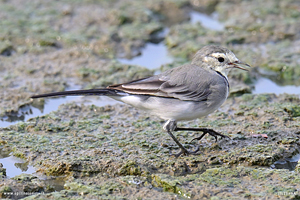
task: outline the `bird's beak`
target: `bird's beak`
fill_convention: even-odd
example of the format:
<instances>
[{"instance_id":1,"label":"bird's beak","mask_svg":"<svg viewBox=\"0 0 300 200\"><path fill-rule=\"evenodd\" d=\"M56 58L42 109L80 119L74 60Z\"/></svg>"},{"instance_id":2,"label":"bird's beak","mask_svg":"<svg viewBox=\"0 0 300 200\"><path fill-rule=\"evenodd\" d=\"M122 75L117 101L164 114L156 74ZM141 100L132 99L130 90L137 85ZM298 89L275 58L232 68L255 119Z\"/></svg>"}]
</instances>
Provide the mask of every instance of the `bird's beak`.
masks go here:
<instances>
[{"instance_id":1,"label":"bird's beak","mask_svg":"<svg viewBox=\"0 0 300 200\"><path fill-rule=\"evenodd\" d=\"M240 61L236 61L232 63L229 63L229 65L233 68L237 68L247 71L249 70L241 66L243 66L252 67L250 65Z\"/></svg>"}]
</instances>

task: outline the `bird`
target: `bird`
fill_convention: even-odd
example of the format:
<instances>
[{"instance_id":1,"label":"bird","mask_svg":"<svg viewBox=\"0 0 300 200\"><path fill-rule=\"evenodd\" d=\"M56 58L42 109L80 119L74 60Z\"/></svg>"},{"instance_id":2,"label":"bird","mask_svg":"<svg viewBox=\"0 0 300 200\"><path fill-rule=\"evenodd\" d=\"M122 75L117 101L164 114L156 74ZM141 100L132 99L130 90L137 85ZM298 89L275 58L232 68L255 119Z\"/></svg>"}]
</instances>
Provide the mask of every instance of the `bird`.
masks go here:
<instances>
[{"instance_id":1,"label":"bird","mask_svg":"<svg viewBox=\"0 0 300 200\"><path fill-rule=\"evenodd\" d=\"M110 85L105 88L56 92L31 96L32 99L59 96L69 96L73 95L80 96L92 95L107 96L118 101L120 101L159 117L166 121L163 128L180 148L180 152L171 155L178 157L182 155L192 155L199 154L199 146L193 151L186 149L172 133L176 131L201 131L202 135L192 140L200 140L207 134L211 135L217 140L217 136L224 138L229 137L208 128L186 128L177 126L177 121L188 121L206 116L218 109L224 103L228 96L230 87L227 76L231 68L236 68L248 71L247 67L251 66L239 60L232 51L224 47L213 45L209 45L203 47L196 52L191 62L165 71L160 74L119 84Z\"/></svg>"}]
</instances>

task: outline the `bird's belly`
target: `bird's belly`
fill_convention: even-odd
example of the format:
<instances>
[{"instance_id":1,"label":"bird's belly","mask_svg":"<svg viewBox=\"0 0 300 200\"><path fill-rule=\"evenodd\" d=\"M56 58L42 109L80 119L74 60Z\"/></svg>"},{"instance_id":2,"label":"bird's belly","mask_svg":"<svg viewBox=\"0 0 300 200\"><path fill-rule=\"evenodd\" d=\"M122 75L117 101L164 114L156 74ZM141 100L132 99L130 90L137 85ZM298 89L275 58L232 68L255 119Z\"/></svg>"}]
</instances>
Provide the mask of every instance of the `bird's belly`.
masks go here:
<instances>
[{"instance_id":1,"label":"bird's belly","mask_svg":"<svg viewBox=\"0 0 300 200\"><path fill-rule=\"evenodd\" d=\"M225 100L221 102L212 103L208 104L204 101L194 102L196 101L182 101L177 99L148 96L133 95L124 96L119 98L118 100L138 108L146 111L163 119L169 120L170 119L178 121L190 120L203 117L211 113L217 109Z\"/></svg>"}]
</instances>

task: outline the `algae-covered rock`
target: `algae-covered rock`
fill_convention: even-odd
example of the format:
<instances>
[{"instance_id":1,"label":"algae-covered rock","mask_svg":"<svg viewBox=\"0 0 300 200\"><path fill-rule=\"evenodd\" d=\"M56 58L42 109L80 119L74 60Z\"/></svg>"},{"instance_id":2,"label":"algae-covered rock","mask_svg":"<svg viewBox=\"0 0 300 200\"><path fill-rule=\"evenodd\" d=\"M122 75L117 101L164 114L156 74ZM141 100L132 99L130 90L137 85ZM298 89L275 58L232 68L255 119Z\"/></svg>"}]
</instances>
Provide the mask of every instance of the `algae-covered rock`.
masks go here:
<instances>
[{"instance_id":1,"label":"algae-covered rock","mask_svg":"<svg viewBox=\"0 0 300 200\"><path fill-rule=\"evenodd\" d=\"M185 192L185 191L179 186L183 184L176 178L173 178L167 175L161 174L156 174L152 176L152 185L155 187L160 187L166 192L171 192L177 194L186 198L190 198L191 196L190 194Z\"/></svg>"},{"instance_id":2,"label":"algae-covered rock","mask_svg":"<svg viewBox=\"0 0 300 200\"><path fill-rule=\"evenodd\" d=\"M250 197L255 198L299 198L298 191L299 178L298 174L294 174L286 170L277 170L261 168L253 168L238 166L240 167L226 167L212 168L201 174L195 174L178 177L173 177L168 175L160 174L153 175L151 179L143 179L134 176L130 176L119 178L107 178L99 175L94 177L86 178L82 180L76 179L70 179L65 185L65 190L48 194L39 194L26 198L29 199L41 199L46 197L52 199L60 197L77 198L97 198L120 199L124 198L159 199L163 198L186 199L222 199L230 197L236 199L240 198L245 199Z\"/></svg>"},{"instance_id":3,"label":"algae-covered rock","mask_svg":"<svg viewBox=\"0 0 300 200\"><path fill-rule=\"evenodd\" d=\"M292 172L287 170L273 176L277 171L265 169L276 161L287 158L299 153L298 125L299 117L290 115L285 109L288 105L292 107L298 105L300 100L296 96L264 94L260 95L245 94L239 97L233 97L227 100L220 110L201 120L180 123L179 126L194 127L205 126L227 135L232 139L223 139L216 142L214 138L207 136L200 141L188 142L198 133L174 133L186 148L191 149L200 144L200 155L176 158L169 156L169 152L176 152L178 148L168 136L161 130L162 123L158 118L146 117L144 113L126 105L119 105L102 107L78 105L74 103L62 105L58 110L42 117L34 118L22 124L22 129L18 124L1 131L0 135L7 148L24 155L27 159L38 171L51 176L56 175L69 177L64 190L58 193L47 194L52 198L56 195L63 195L72 196L79 193L83 198L92 198L99 194L105 197L111 195L128 198L141 196L142 193L137 192L137 188L147 194L168 196L172 194L180 198L218 197L223 198L227 193L217 192L227 188L233 188L233 196L243 195L261 198L268 195L274 196L280 194L293 196L297 188L294 184L298 179ZM273 185L266 182L264 187L247 188L252 184L256 184L257 180L269 181L275 177L279 177L278 181L284 180L285 185ZM103 184L107 182L115 184L98 187L96 183ZM253 136L265 133L267 138ZM43 198L42 193L30 198ZM211 185L216 185L211 193ZM293 179L286 178L294 175Z\"/></svg>"},{"instance_id":4,"label":"algae-covered rock","mask_svg":"<svg viewBox=\"0 0 300 200\"><path fill-rule=\"evenodd\" d=\"M6 177L6 170L7 169L3 168L3 164L1 162L0 167L0 175L2 178Z\"/></svg>"},{"instance_id":5,"label":"algae-covered rock","mask_svg":"<svg viewBox=\"0 0 300 200\"><path fill-rule=\"evenodd\" d=\"M234 70L229 74L231 95L221 108L207 117L188 122L179 122L178 127L205 127L213 129L231 138L218 140L208 135L200 141L191 140L202 133L175 131L175 136L187 149L193 150L199 145L199 155L175 157L168 155L180 150L162 128L164 121L126 105L103 106L87 105L73 102L61 105L58 109L50 113L0 129L0 146L2 151L27 160L22 166L33 165L39 174L32 175L24 174L8 179L4 168L0 169L1 198L17 198L13 193L23 192L18 198L37 199L247 199L299 199L300 181L297 165L295 171L272 169L273 163L299 155L299 97L295 95L250 94L256 79L264 75L279 84L299 84L299 3L295 1L241 1L159 0L69 1L35 1L28 3L18 0L0 1L0 90L0 120L25 120L25 114L37 109L44 112L48 99L30 100L33 94L79 89L99 88L153 75L153 71L137 66L120 64L116 59L125 57L130 58L139 55L147 42L157 43L162 41L176 61L160 69L166 70L190 61L195 52L205 45L213 44L228 47L243 61L251 65L250 72ZM217 31L209 30L202 23L189 23L190 12L192 8L211 20L220 20L224 25L224 30ZM50 184L52 176L58 176L59 182ZM40 174L47 175L46 180L39 178Z\"/></svg>"},{"instance_id":6,"label":"algae-covered rock","mask_svg":"<svg viewBox=\"0 0 300 200\"><path fill-rule=\"evenodd\" d=\"M21 174L16 176L11 179L21 182L24 182L34 180L32 179L37 179L37 177L33 175L29 174L25 174L23 173Z\"/></svg>"}]
</instances>

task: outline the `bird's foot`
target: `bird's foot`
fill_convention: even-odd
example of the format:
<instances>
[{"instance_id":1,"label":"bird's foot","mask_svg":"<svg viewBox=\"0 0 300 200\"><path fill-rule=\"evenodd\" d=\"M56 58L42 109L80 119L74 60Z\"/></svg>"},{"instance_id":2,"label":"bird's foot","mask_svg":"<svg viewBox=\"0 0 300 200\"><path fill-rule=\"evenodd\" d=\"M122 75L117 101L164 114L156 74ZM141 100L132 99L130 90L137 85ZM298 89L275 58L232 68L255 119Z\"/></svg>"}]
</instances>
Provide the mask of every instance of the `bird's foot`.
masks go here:
<instances>
[{"instance_id":1,"label":"bird's foot","mask_svg":"<svg viewBox=\"0 0 300 200\"><path fill-rule=\"evenodd\" d=\"M207 135L207 133L215 138L216 142L218 141L218 137L216 136L220 136L222 138L230 138L227 136L217 132L212 129L208 129L202 132L204 133L199 137L193 138L191 141L191 142L195 140L201 140L206 133Z\"/></svg>"},{"instance_id":2,"label":"bird's foot","mask_svg":"<svg viewBox=\"0 0 300 200\"><path fill-rule=\"evenodd\" d=\"M177 158L182 155L187 155L185 156L190 155L199 155L198 150L199 152L199 147L198 145L195 151L189 151L185 148L181 148L180 152L173 154L174 153L170 153L171 156L175 156Z\"/></svg>"}]
</instances>

